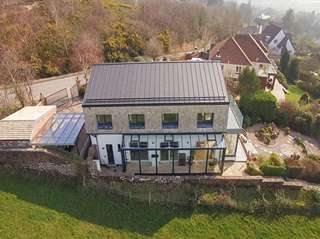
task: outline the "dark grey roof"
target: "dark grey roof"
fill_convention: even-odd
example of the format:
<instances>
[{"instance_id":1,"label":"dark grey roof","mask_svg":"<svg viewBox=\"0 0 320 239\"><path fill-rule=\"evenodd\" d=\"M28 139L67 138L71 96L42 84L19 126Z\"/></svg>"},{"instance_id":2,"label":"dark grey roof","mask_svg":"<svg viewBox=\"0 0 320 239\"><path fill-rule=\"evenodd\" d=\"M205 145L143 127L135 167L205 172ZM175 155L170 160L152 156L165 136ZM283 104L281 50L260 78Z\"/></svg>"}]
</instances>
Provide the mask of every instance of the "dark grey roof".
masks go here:
<instances>
[{"instance_id":1,"label":"dark grey roof","mask_svg":"<svg viewBox=\"0 0 320 239\"><path fill-rule=\"evenodd\" d=\"M182 62L161 62L139 63L118 63L93 65L90 80L86 92L83 106L126 105L174 104L203 104L228 103L228 96L220 63L213 61L199 61L197 62L186 61Z\"/></svg>"}]
</instances>

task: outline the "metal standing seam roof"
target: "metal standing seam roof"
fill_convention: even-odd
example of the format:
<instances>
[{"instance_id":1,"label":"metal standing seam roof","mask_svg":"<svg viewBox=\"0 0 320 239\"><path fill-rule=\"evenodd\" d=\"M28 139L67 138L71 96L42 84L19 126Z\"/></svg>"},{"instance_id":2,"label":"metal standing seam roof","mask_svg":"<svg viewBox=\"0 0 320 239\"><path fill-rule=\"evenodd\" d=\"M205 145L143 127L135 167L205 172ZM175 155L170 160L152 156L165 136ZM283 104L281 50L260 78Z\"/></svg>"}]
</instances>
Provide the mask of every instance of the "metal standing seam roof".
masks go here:
<instances>
[{"instance_id":1,"label":"metal standing seam roof","mask_svg":"<svg viewBox=\"0 0 320 239\"><path fill-rule=\"evenodd\" d=\"M33 143L33 144L38 145L44 145L65 146L70 146L75 145L77 139L80 132L84 125L85 121L83 113L59 113L54 116L47 129L43 134L37 136Z\"/></svg>"},{"instance_id":2,"label":"metal standing seam roof","mask_svg":"<svg viewBox=\"0 0 320 239\"><path fill-rule=\"evenodd\" d=\"M114 63L95 65L93 66L91 75L86 92L83 106L126 105L170 104L188 104L211 103L228 103L228 96L222 72L220 63L216 61L203 61L199 62L186 61L182 62L159 62L137 63Z\"/></svg>"}]
</instances>

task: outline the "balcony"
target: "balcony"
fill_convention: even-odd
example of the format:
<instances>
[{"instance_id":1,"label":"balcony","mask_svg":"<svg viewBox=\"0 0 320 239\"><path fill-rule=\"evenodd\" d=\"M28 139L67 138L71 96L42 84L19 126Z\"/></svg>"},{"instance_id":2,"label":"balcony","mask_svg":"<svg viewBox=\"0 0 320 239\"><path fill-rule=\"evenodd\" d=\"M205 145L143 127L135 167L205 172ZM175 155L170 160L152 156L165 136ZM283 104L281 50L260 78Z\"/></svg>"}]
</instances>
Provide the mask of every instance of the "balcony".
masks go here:
<instances>
[{"instance_id":1,"label":"balcony","mask_svg":"<svg viewBox=\"0 0 320 239\"><path fill-rule=\"evenodd\" d=\"M228 118L227 129L228 133L238 133L242 132L243 120L243 116L237 104L233 98L232 96L229 96L230 103L229 107Z\"/></svg>"}]
</instances>

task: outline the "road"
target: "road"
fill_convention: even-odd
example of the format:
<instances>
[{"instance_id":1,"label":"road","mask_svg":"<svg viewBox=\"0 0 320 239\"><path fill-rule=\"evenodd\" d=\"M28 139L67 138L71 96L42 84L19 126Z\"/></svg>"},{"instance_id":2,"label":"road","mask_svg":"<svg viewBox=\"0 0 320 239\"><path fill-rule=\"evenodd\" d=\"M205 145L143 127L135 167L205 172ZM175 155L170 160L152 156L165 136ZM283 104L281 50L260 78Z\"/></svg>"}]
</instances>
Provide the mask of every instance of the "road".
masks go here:
<instances>
[{"instance_id":1,"label":"road","mask_svg":"<svg viewBox=\"0 0 320 239\"><path fill-rule=\"evenodd\" d=\"M58 91L66 88L70 88L74 85L76 84L77 79L79 79L81 84L85 84L85 80L83 72L78 72L80 73L74 73L66 75L55 77L34 80L31 87L32 88L32 92L35 100L38 100L41 92L44 96L47 96ZM12 93L6 97L8 97L10 101L10 99L14 99L14 94ZM4 95L4 90L0 88L0 94Z\"/></svg>"}]
</instances>

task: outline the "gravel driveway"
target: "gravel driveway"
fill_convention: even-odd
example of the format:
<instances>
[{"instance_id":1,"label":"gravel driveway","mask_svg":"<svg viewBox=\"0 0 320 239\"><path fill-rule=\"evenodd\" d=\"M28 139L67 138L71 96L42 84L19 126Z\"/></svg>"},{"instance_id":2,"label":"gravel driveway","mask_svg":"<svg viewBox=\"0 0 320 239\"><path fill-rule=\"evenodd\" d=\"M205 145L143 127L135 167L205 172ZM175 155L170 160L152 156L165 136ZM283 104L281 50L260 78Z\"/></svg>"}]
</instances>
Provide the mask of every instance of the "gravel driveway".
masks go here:
<instances>
[{"instance_id":1,"label":"gravel driveway","mask_svg":"<svg viewBox=\"0 0 320 239\"><path fill-rule=\"evenodd\" d=\"M299 155L303 155L302 152L301 147L295 144L294 139L296 137L300 137L304 142L306 146L309 153L312 154L320 155L320 144L314 139L296 132L291 132L290 135L285 135L281 129L280 134L275 143L270 145L266 145L257 139L255 135L256 131L263 127L263 124L257 124L247 129L249 141L255 146L258 153L264 155L268 155L272 153L276 153L282 156L288 157L294 153L298 153Z\"/></svg>"}]
</instances>

